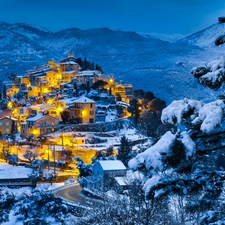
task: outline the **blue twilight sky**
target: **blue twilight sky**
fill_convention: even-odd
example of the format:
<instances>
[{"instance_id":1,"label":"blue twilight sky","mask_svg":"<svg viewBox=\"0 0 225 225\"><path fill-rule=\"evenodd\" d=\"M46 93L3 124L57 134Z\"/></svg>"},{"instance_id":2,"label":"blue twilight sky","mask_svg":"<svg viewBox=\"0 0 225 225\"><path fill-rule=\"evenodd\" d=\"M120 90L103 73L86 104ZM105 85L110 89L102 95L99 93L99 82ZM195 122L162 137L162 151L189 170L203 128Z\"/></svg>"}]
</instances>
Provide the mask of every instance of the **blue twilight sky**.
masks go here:
<instances>
[{"instance_id":1,"label":"blue twilight sky","mask_svg":"<svg viewBox=\"0 0 225 225\"><path fill-rule=\"evenodd\" d=\"M52 31L57 31L68 28L75 27L83 29L102 27L119 28L126 30L141 32L156 32L170 34L174 33L185 34L193 33L205 28L217 22L218 16L225 16L225 0L53 0L0 0L0 20L10 23L17 23L22 22L42 26Z\"/></svg>"}]
</instances>

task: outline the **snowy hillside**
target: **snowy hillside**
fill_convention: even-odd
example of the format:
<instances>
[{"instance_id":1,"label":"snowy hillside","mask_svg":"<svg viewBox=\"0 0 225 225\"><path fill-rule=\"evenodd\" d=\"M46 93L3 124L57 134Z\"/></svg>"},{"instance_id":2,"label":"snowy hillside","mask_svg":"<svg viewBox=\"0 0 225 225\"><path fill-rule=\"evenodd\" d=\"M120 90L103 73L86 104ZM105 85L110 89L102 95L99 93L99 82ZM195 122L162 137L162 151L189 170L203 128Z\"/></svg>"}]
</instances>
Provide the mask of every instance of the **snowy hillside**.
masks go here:
<instances>
[{"instance_id":1,"label":"snowy hillside","mask_svg":"<svg viewBox=\"0 0 225 225\"><path fill-rule=\"evenodd\" d=\"M167 41L171 43L177 42L179 40L185 37L185 35L177 34L170 34L172 35L167 34L155 33L154 32L150 33L138 32L138 34L144 37L149 38L149 37L152 38L158 39L163 41Z\"/></svg>"},{"instance_id":2,"label":"snowy hillside","mask_svg":"<svg viewBox=\"0 0 225 225\"><path fill-rule=\"evenodd\" d=\"M181 39L177 42L182 43L193 45L196 45L200 47L208 48L216 46L215 45L215 41L219 36L224 35L225 35L225 23L217 23L205 29L193 34Z\"/></svg>"},{"instance_id":3,"label":"snowy hillside","mask_svg":"<svg viewBox=\"0 0 225 225\"><path fill-rule=\"evenodd\" d=\"M186 97L199 100L210 101L216 98L218 93L205 88L191 75L190 70L199 64L203 65L212 59L216 59L218 56L216 52L210 53L196 46L187 45L182 43L171 43L151 37L146 38L134 32L112 30L108 28L102 28L83 30L75 28L68 29L53 33L43 28L25 24L8 24L0 21L0 65L1 81L5 80L9 74L15 73L17 75L23 74L26 70L31 69L35 66L45 64L49 60L59 60L67 56L67 52L71 50L75 53L75 57L87 58L89 61L93 61L102 67L103 71L108 74L113 74L117 81L123 80L127 83L132 83L135 89L141 89L153 91L156 97L164 99L167 103L171 103L175 99L182 99Z\"/></svg>"}]
</instances>

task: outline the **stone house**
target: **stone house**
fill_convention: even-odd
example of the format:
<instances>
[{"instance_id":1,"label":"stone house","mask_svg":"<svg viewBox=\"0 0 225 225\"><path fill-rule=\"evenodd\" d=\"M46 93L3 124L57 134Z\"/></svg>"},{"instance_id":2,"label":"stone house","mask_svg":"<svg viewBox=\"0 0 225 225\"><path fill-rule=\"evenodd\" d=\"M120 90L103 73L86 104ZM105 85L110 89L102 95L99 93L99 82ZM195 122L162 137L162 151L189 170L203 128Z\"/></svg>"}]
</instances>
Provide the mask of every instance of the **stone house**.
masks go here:
<instances>
[{"instance_id":1,"label":"stone house","mask_svg":"<svg viewBox=\"0 0 225 225\"><path fill-rule=\"evenodd\" d=\"M54 132L57 127L58 127L59 123L59 119L56 118L49 115L43 115L39 114L35 116L28 118L25 123L21 123L21 135L22 137L29 136L37 136L49 133Z\"/></svg>"}]
</instances>

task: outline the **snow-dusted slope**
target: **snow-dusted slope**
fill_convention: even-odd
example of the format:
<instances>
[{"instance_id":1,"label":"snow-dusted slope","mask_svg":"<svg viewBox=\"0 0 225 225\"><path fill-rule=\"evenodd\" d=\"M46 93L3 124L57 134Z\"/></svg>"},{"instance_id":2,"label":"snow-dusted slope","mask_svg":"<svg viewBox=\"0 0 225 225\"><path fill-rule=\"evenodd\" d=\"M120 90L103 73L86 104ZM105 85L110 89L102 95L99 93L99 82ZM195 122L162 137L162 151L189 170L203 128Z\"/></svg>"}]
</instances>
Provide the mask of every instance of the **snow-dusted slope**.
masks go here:
<instances>
[{"instance_id":1,"label":"snow-dusted slope","mask_svg":"<svg viewBox=\"0 0 225 225\"><path fill-rule=\"evenodd\" d=\"M24 23L15 23L17 24L13 24L7 28L9 29L9 30L19 34L21 34L29 38L30 39L35 40L41 37L51 34L53 32L51 32L44 28L38 26L26 24Z\"/></svg>"},{"instance_id":2,"label":"snow-dusted slope","mask_svg":"<svg viewBox=\"0 0 225 225\"><path fill-rule=\"evenodd\" d=\"M200 47L206 47L206 48L215 46L215 41L219 36L224 35L225 35L225 23L217 23L205 29L193 34L181 39L177 42L182 43L193 45L196 45Z\"/></svg>"},{"instance_id":3,"label":"snow-dusted slope","mask_svg":"<svg viewBox=\"0 0 225 225\"><path fill-rule=\"evenodd\" d=\"M150 33L138 32L138 34L144 37L149 38L149 37L152 38L158 39L163 41L167 41L171 43L173 43L185 37L185 35L177 34L169 34L171 35L167 34L155 33L154 32Z\"/></svg>"}]
</instances>

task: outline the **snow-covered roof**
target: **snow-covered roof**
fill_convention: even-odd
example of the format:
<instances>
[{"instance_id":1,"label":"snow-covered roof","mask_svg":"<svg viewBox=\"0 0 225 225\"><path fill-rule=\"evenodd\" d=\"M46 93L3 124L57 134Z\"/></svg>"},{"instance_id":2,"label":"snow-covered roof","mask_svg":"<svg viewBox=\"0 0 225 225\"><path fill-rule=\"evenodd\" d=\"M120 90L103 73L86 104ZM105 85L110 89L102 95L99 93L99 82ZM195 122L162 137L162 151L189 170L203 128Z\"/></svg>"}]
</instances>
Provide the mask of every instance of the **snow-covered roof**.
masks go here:
<instances>
[{"instance_id":1,"label":"snow-covered roof","mask_svg":"<svg viewBox=\"0 0 225 225\"><path fill-rule=\"evenodd\" d=\"M118 184L122 186L126 186L127 185L126 181L124 177L114 177L114 178L117 182Z\"/></svg>"},{"instance_id":2,"label":"snow-covered roof","mask_svg":"<svg viewBox=\"0 0 225 225\"><path fill-rule=\"evenodd\" d=\"M50 104L38 104L36 105L29 106L31 107L29 108L42 110L45 109L43 110L50 108L52 108L52 105Z\"/></svg>"},{"instance_id":3,"label":"snow-covered roof","mask_svg":"<svg viewBox=\"0 0 225 225\"><path fill-rule=\"evenodd\" d=\"M122 161L118 160L106 160L102 161L99 161L100 164L103 170L126 170L126 168Z\"/></svg>"},{"instance_id":4,"label":"snow-covered roof","mask_svg":"<svg viewBox=\"0 0 225 225\"><path fill-rule=\"evenodd\" d=\"M79 77L88 76L93 76L95 74L79 74L75 76Z\"/></svg>"},{"instance_id":5,"label":"snow-covered roof","mask_svg":"<svg viewBox=\"0 0 225 225\"><path fill-rule=\"evenodd\" d=\"M72 102L75 103L95 103L95 101L84 96L83 96L79 98Z\"/></svg>"},{"instance_id":6,"label":"snow-covered roof","mask_svg":"<svg viewBox=\"0 0 225 225\"><path fill-rule=\"evenodd\" d=\"M76 70L72 71L69 71L61 72L61 74L69 73L73 73L78 71Z\"/></svg>"},{"instance_id":7,"label":"snow-covered roof","mask_svg":"<svg viewBox=\"0 0 225 225\"><path fill-rule=\"evenodd\" d=\"M73 98L69 99L68 98L64 99L58 100L58 102L64 102L65 104L69 104L73 103L76 99Z\"/></svg>"},{"instance_id":8,"label":"snow-covered roof","mask_svg":"<svg viewBox=\"0 0 225 225\"><path fill-rule=\"evenodd\" d=\"M78 64L76 62L70 61L68 62L63 62L59 64Z\"/></svg>"},{"instance_id":9,"label":"snow-covered roof","mask_svg":"<svg viewBox=\"0 0 225 225\"><path fill-rule=\"evenodd\" d=\"M46 115L39 114L31 118L28 118L27 121L36 121L40 119L45 117Z\"/></svg>"},{"instance_id":10,"label":"snow-covered roof","mask_svg":"<svg viewBox=\"0 0 225 225\"><path fill-rule=\"evenodd\" d=\"M4 116L6 117L0 118L0 120L1 120L6 118L11 120L14 121L19 121L16 119L8 116Z\"/></svg>"}]
</instances>

